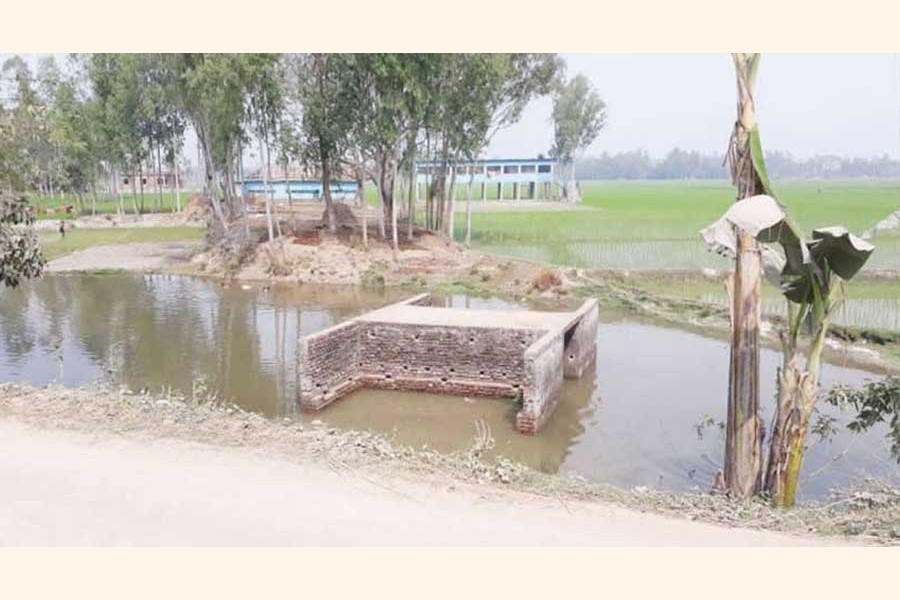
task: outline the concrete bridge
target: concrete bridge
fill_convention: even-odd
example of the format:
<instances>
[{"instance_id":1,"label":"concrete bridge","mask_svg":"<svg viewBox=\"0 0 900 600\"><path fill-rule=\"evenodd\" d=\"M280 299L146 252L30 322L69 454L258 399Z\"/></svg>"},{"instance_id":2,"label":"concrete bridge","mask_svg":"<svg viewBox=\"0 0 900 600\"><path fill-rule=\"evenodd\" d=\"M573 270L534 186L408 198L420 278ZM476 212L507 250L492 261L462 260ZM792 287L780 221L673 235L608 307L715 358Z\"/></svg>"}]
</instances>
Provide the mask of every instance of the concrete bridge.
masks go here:
<instances>
[{"instance_id":1,"label":"concrete bridge","mask_svg":"<svg viewBox=\"0 0 900 600\"><path fill-rule=\"evenodd\" d=\"M430 294L422 294L363 315L298 340L298 385L300 406L307 410L318 410L347 394L362 387L510 398L522 403L516 418L517 431L535 434L551 415L560 397L563 378L577 378L595 362L598 313L596 300L587 301L574 312L505 311L461 309L430 306Z\"/></svg>"}]
</instances>

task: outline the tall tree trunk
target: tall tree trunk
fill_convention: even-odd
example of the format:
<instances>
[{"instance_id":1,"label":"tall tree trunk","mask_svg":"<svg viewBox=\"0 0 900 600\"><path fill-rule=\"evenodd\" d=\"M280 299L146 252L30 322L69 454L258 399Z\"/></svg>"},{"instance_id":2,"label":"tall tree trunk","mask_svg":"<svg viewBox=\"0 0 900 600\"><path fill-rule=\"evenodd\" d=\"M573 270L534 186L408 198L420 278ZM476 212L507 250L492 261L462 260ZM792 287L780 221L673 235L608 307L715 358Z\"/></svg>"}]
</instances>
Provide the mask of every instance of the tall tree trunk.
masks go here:
<instances>
[{"instance_id":1,"label":"tall tree trunk","mask_svg":"<svg viewBox=\"0 0 900 600\"><path fill-rule=\"evenodd\" d=\"M211 154L211 141L207 129L195 122L195 129L197 132L199 145L203 162L204 178L204 189L208 196L215 216L224 230L228 231L228 224L220 198L217 184L215 178L215 170Z\"/></svg>"},{"instance_id":2,"label":"tall tree trunk","mask_svg":"<svg viewBox=\"0 0 900 600\"><path fill-rule=\"evenodd\" d=\"M288 205L290 210L292 210L292 191L291 180L289 172L290 162L285 154L283 162L283 172L286 185L286 189Z\"/></svg>"},{"instance_id":3,"label":"tall tree trunk","mask_svg":"<svg viewBox=\"0 0 900 600\"><path fill-rule=\"evenodd\" d=\"M759 242L740 230L737 237L736 260L732 283L730 360L724 479L726 488L734 497L747 498L758 492L761 482L763 428L759 408L759 348L760 296L762 269L761 250ZM755 126L755 111L752 94L752 78L747 75L747 62L739 63L735 54L738 85L737 119L733 136L732 177L738 189L737 202L762 192L762 187L752 161L750 146L750 132Z\"/></svg>"},{"instance_id":4,"label":"tall tree trunk","mask_svg":"<svg viewBox=\"0 0 900 600\"><path fill-rule=\"evenodd\" d=\"M140 214L143 215L144 211L144 181L143 160L139 160L138 167L140 198Z\"/></svg>"},{"instance_id":5,"label":"tall tree trunk","mask_svg":"<svg viewBox=\"0 0 900 600\"><path fill-rule=\"evenodd\" d=\"M163 185L161 167L162 164L161 159L161 145L157 139L156 148L156 176L157 198L156 205L157 203L157 212L162 212L163 206Z\"/></svg>"},{"instance_id":6,"label":"tall tree trunk","mask_svg":"<svg viewBox=\"0 0 900 600\"><path fill-rule=\"evenodd\" d=\"M91 212L92 216L96 216L97 197L96 182L92 180L91 185Z\"/></svg>"},{"instance_id":7,"label":"tall tree trunk","mask_svg":"<svg viewBox=\"0 0 900 600\"><path fill-rule=\"evenodd\" d=\"M454 241L455 212L456 180L456 167L454 162L453 172L447 193L447 216L446 221L447 225L446 230L446 234L450 241Z\"/></svg>"},{"instance_id":8,"label":"tall tree trunk","mask_svg":"<svg viewBox=\"0 0 900 600\"><path fill-rule=\"evenodd\" d=\"M173 163L174 183L174 187L176 206L176 210L180 213L182 209L181 202L180 183L180 179L178 155L178 149L173 142Z\"/></svg>"},{"instance_id":9,"label":"tall tree trunk","mask_svg":"<svg viewBox=\"0 0 900 600\"><path fill-rule=\"evenodd\" d=\"M266 219L268 235L268 240L271 245L274 241L273 223L271 205L271 193L269 179L270 172L268 166L268 158L264 153L264 145L263 136L259 137L259 149L261 161L265 155L266 157L266 164L264 169L262 164L261 169L263 180L263 184L265 196L265 203Z\"/></svg>"},{"instance_id":10,"label":"tall tree trunk","mask_svg":"<svg viewBox=\"0 0 900 600\"><path fill-rule=\"evenodd\" d=\"M467 182L466 189L466 222L465 245L470 248L471 242L472 218L472 194L473 180L474 176L470 175L469 181Z\"/></svg>"},{"instance_id":11,"label":"tall tree trunk","mask_svg":"<svg viewBox=\"0 0 900 600\"><path fill-rule=\"evenodd\" d=\"M356 186L356 193L355 202L357 207L366 207L365 194L365 174L363 166L356 164L353 169Z\"/></svg>"},{"instance_id":12,"label":"tall tree trunk","mask_svg":"<svg viewBox=\"0 0 900 600\"><path fill-rule=\"evenodd\" d=\"M386 157L381 161L381 165L379 176L382 202L383 216L383 220L389 220L391 225L391 232L392 246L395 258L399 247L398 243L396 203L394 197L394 188L397 172L397 164L393 157Z\"/></svg>"},{"instance_id":13,"label":"tall tree trunk","mask_svg":"<svg viewBox=\"0 0 900 600\"><path fill-rule=\"evenodd\" d=\"M119 184L119 175L117 167L110 167L111 192L117 199L117 214L121 220L124 216L124 199Z\"/></svg>"},{"instance_id":14,"label":"tall tree trunk","mask_svg":"<svg viewBox=\"0 0 900 600\"><path fill-rule=\"evenodd\" d=\"M328 230L333 234L337 232L337 227L335 210L331 192L331 181L332 179L330 162L326 156L322 163L322 173L323 195L324 199L327 224Z\"/></svg>"},{"instance_id":15,"label":"tall tree trunk","mask_svg":"<svg viewBox=\"0 0 900 600\"><path fill-rule=\"evenodd\" d=\"M415 142L415 136L413 136L410 146L409 159L409 163L408 167L409 171L408 208L407 211L407 239L412 242L415 217L415 208L418 185L417 185L416 151Z\"/></svg>"},{"instance_id":16,"label":"tall tree trunk","mask_svg":"<svg viewBox=\"0 0 900 600\"><path fill-rule=\"evenodd\" d=\"M137 175L132 164L131 179L131 195L133 210L133 214L136 216L134 217L139 219L140 213L137 201L137 181L136 183Z\"/></svg>"}]
</instances>

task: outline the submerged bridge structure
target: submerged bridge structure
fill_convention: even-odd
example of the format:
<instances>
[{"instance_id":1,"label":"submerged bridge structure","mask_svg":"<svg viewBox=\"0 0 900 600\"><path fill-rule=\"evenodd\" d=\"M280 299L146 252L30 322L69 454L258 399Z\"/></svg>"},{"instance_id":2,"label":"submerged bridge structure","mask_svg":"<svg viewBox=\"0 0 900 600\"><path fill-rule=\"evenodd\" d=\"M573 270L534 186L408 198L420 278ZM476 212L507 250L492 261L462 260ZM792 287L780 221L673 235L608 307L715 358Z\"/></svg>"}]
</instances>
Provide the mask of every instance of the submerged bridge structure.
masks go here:
<instances>
[{"instance_id":1,"label":"submerged bridge structure","mask_svg":"<svg viewBox=\"0 0 900 600\"><path fill-rule=\"evenodd\" d=\"M596 300L589 300L573 312L507 311L432 307L430 295L426 293L370 312L311 335L302 337L298 341L298 392L301 409L319 410L350 392L365 387L516 399L522 405L516 417L516 429L523 433L536 433L549 418L560 398L563 378L579 378L595 362L598 313Z\"/></svg>"}]
</instances>

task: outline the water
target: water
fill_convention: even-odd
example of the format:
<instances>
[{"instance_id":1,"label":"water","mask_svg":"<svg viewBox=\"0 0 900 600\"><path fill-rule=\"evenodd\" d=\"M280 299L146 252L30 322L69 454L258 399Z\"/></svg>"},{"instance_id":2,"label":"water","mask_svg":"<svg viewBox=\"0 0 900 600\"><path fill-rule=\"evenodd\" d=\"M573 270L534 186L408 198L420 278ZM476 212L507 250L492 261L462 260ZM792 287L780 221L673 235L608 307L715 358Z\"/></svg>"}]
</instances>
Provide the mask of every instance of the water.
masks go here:
<instances>
[{"instance_id":1,"label":"water","mask_svg":"<svg viewBox=\"0 0 900 600\"><path fill-rule=\"evenodd\" d=\"M360 390L313 416L297 413L293 376L297 333L307 334L411 294L403 291L321 286L244 287L207 280L165 275L111 275L103 276L49 276L15 290L0 290L0 380L44 384L58 380L70 386L89 383L108 375L135 390L171 388L189 394L198 381L224 398L272 418L320 419L336 427L371 430L394 437L399 442L446 451L470 447L479 418L489 426L496 443L493 452L549 472L576 472L588 478L628 487L639 485L675 490L708 489L723 455L724 435L717 423L724 420L728 349L726 341L602 312L595 374L564 383L563 398L546 427L534 437L513 432L515 408L509 401L368 390ZM829 442L812 439L801 481L803 498L823 499L831 488L850 485L868 474L900 485L900 467L891 459L882 428L859 436L843 429ZM771 418L778 353L762 350L761 379L766 421ZM826 364L822 382L858 384L874 376L859 370ZM519 305L494 299L455 296L441 299L448 306L501 309ZM828 409L842 421L847 417Z\"/></svg>"}]
</instances>

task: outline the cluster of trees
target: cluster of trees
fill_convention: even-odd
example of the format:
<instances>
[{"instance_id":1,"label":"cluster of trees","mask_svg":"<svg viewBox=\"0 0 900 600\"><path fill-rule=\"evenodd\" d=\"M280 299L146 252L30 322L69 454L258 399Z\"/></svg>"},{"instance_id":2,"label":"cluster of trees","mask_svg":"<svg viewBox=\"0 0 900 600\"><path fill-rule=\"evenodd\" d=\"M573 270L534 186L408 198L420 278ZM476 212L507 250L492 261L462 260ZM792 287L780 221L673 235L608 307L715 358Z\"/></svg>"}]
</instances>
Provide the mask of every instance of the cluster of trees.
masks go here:
<instances>
[{"instance_id":1,"label":"cluster of trees","mask_svg":"<svg viewBox=\"0 0 900 600\"><path fill-rule=\"evenodd\" d=\"M621 179L727 179L730 175L722 156L675 148L660 160L652 158L644 149L609 154L605 152L598 156L585 158L576 162L577 178L586 180ZM774 151L765 154L769 174L774 177L790 179L817 179L894 178L900 177L900 161L884 156L869 158L847 158L830 155L819 155L805 160L796 158L789 153Z\"/></svg>"},{"instance_id":2,"label":"cluster of trees","mask_svg":"<svg viewBox=\"0 0 900 600\"><path fill-rule=\"evenodd\" d=\"M195 131L205 186L218 227L227 231L230 221L245 210L234 188L245 147L258 144L265 177L270 178L273 161L285 170L299 164L321 175L329 227L335 229L335 214L328 183L338 175L354 177L361 184L370 179L377 186L382 212L378 229L397 243L398 210L403 211L410 236L415 210L415 160L430 159L439 165L428 186L424 219L426 227L453 235L454 186L464 184L446 176L454 162L477 159L496 131L517 121L531 98L554 93L554 112L560 111L554 148L562 162L571 163L603 126L602 103L583 77L565 83L563 62L554 54L98 54L69 56L67 68L61 70L52 56L41 60L35 77L24 60L15 56L3 65L6 102L0 111L0 183L10 190L40 190L46 194L71 193L81 204L87 196L96 197L99 182L117 196L123 212L125 196L119 182L129 178L135 213L143 210L143 173L168 168L177 172L187 129Z\"/></svg>"}]
</instances>

